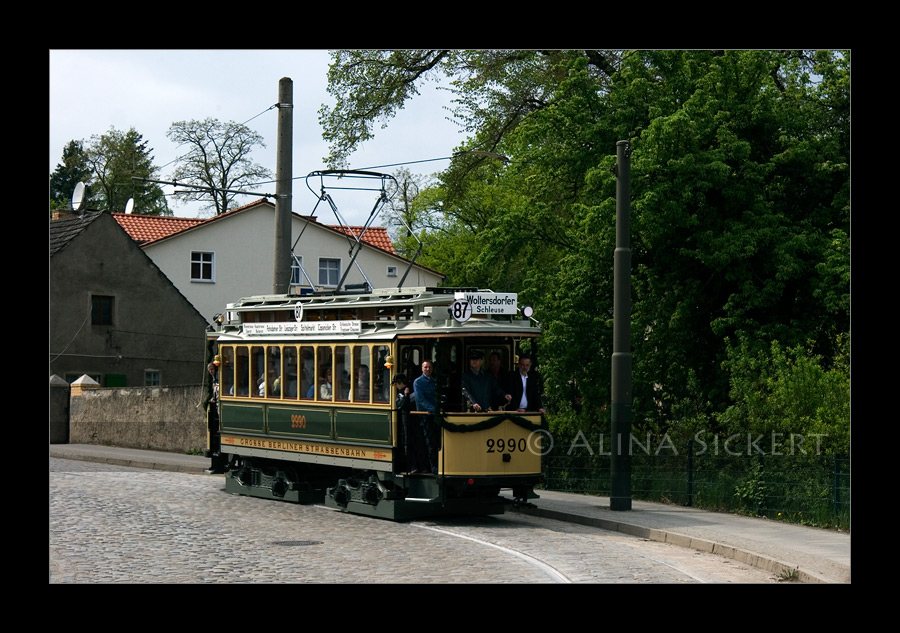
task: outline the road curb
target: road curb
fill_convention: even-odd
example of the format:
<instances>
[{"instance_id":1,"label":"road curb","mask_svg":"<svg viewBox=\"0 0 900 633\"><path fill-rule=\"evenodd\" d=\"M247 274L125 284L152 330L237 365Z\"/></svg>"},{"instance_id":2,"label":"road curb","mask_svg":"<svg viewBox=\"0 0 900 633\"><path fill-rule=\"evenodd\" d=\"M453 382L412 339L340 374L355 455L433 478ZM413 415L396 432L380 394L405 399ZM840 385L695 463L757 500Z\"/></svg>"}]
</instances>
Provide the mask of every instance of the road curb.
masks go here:
<instances>
[{"instance_id":1,"label":"road curb","mask_svg":"<svg viewBox=\"0 0 900 633\"><path fill-rule=\"evenodd\" d=\"M514 508L515 512L594 527L617 532L657 542L662 542L703 552L719 555L772 573L782 578L795 577L797 582L811 584L830 584L844 582L826 578L797 566L763 555L713 541L658 528L649 528L615 520L585 517L555 510L535 508Z\"/></svg>"}]
</instances>

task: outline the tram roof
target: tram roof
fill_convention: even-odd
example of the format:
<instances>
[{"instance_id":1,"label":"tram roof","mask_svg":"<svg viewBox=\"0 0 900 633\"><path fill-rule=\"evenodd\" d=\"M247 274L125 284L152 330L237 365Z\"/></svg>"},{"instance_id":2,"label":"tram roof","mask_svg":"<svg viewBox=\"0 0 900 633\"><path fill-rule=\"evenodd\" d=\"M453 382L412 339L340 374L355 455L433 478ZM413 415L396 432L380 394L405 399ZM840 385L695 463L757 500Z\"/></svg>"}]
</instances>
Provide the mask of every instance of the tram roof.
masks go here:
<instances>
[{"instance_id":1,"label":"tram roof","mask_svg":"<svg viewBox=\"0 0 900 633\"><path fill-rule=\"evenodd\" d=\"M282 335L288 339L321 340L350 337L358 339L385 340L400 336L443 335L454 336L514 334L520 336L538 336L541 329L522 316L506 315L500 318L479 314L462 323L451 317L449 308L459 293L498 294L486 289L450 287L410 287L402 288L376 289L366 293L333 292L298 295L262 295L246 297L228 305L226 311L241 314L293 310L301 304L305 323L310 312L338 310L397 309L404 309L404 318L361 319L358 330L342 334L310 332ZM266 335L248 334L241 325L246 319L241 317L235 321L226 321L218 333L228 338L253 339L266 338Z\"/></svg>"},{"instance_id":2,"label":"tram roof","mask_svg":"<svg viewBox=\"0 0 900 633\"><path fill-rule=\"evenodd\" d=\"M298 295L286 294L249 296L227 306L229 310L276 310L292 308L299 302L306 308L344 306L348 307L400 305L437 305L451 302L457 292L481 292L491 293L491 290L473 288L408 287L400 288L373 289L369 292L363 293L350 291L334 292L329 291Z\"/></svg>"}]
</instances>

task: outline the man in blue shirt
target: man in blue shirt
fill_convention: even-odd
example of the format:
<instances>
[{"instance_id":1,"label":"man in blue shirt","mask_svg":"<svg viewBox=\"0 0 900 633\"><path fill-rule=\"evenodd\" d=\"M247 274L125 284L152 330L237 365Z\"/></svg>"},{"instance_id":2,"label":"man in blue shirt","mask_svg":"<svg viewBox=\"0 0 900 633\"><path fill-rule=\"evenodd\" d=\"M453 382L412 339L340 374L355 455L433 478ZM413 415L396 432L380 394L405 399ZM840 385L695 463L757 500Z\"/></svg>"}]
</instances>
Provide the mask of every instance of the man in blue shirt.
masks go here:
<instances>
[{"instance_id":1,"label":"man in blue shirt","mask_svg":"<svg viewBox=\"0 0 900 633\"><path fill-rule=\"evenodd\" d=\"M436 446L437 440L435 436L434 417L437 408L436 393L436 383L432 376L433 370L433 362L426 360L421 363L422 374L414 380L413 385L417 410L429 413L420 417L421 423L421 431L424 437L431 472L436 475L438 471Z\"/></svg>"}]
</instances>

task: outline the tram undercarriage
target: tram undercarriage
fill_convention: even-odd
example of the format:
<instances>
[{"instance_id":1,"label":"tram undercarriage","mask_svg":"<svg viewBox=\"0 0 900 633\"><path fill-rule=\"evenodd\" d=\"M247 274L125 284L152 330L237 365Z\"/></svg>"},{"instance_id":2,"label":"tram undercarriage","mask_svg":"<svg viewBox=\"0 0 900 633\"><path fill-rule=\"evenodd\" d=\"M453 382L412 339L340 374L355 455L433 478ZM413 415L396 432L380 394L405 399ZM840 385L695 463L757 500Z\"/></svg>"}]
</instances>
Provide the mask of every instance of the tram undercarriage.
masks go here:
<instances>
[{"instance_id":1,"label":"tram undercarriage","mask_svg":"<svg viewBox=\"0 0 900 633\"><path fill-rule=\"evenodd\" d=\"M533 491L533 482L524 480L512 486L513 500L500 496L502 487L509 488L511 482L489 477L445 477L440 475L395 473L357 470L345 468L301 464L232 455L225 472L226 491L233 494L304 504L323 503L327 507L350 513L398 521L446 515L477 515L502 514L508 504L522 504L538 497Z\"/></svg>"}]
</instances>

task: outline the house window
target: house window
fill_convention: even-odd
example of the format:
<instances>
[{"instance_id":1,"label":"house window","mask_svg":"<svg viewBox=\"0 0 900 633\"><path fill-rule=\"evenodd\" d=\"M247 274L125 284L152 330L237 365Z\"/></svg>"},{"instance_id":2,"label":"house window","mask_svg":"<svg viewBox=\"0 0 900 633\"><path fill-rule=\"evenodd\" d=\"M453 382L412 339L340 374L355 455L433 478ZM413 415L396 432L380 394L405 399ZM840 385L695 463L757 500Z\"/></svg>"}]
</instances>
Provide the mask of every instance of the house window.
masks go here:
<instances>
[{"instance_id":1,"label":"house window","mask_svg":"<svg viewBox=\"0 0 900 633\"><path fill-rule=\"evenodd\" d=\"M214 254L210 252L191 251L191 282L214 282Z\"/></svg>"},{"instance_id":2,"label":"house window","mask_svg":"<svg viewBox=\"0 0 900 633\"><path fill-rule=\"evenodd\" d=\"M113 325L113 317L114 297L108 296L92 295L91 316L92 325L101 325L106 326Z\"/></svg>"},{"instance_id":3,"label":"house window","mask_svg":"<svg viewBox=\"0 0 900 633\"><path fill-rule=\"evenodd\" d=\"M292 256L291 277L290 285L302 285L302 275L301 271L302 261L302 257Z\"/></svg>"},{"instance_id":4,"label":"house window","mask_svg":"<svg viewBox=\"0 0 900 633\"><path fill-rule=\"evenodd\" d=\"M103 386L108 387L126 387L126 375L122 374L105 374Z\"/></svg>"},{"instance_id":5,"label":"house window","mask_svg":"<svg viewBox=\"0 0 900 633\"><path fill-rule=\"evenodd\" d=\"M319 258L319 277L318 284L324 286L337 286L339 280L340 266L340 259Z\"/></svg>"},{"instance_id":6,"label":"house window","mask_svg":"<svg viewBox=\"0 0 900 633\"><path fill-rule=\"evenodd\" d=\"M145 372L144 386L160 386L161 382L161 371L154 369L146 369Z\"/></svg>"},{"instance_id":7,"label":"house window","mask_svg":"<svg viewBox=\"0 0 900 633\"><path fill-rule=\"evenodd\" d=\"M396 277L398 273L397 268L396 266L387 266L387 276L390 277Z\"/></svg>"}]
</instances>

